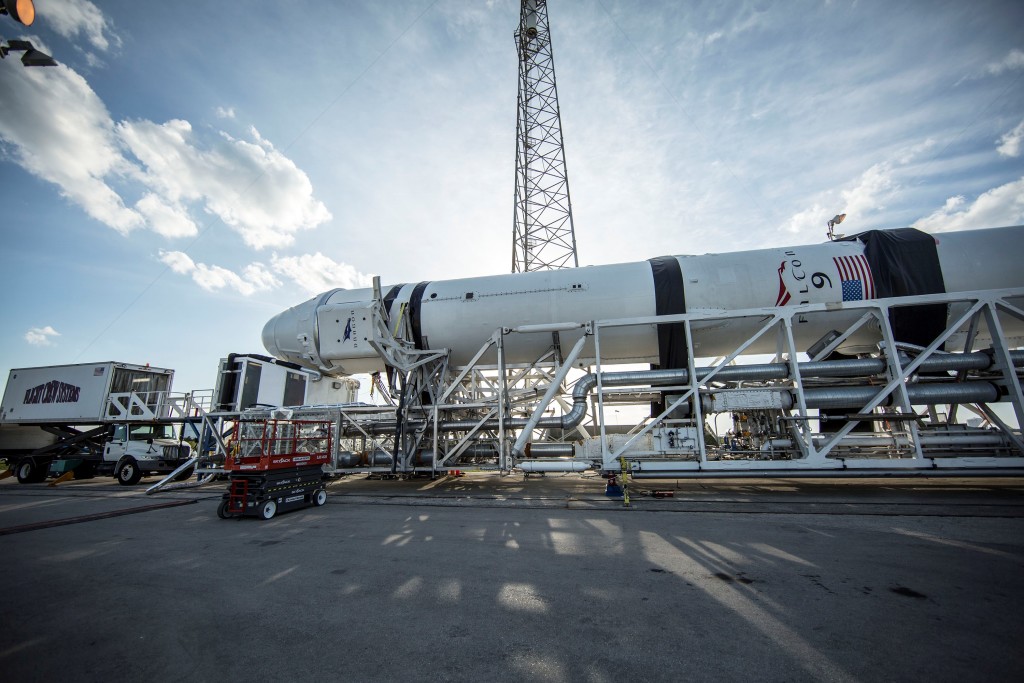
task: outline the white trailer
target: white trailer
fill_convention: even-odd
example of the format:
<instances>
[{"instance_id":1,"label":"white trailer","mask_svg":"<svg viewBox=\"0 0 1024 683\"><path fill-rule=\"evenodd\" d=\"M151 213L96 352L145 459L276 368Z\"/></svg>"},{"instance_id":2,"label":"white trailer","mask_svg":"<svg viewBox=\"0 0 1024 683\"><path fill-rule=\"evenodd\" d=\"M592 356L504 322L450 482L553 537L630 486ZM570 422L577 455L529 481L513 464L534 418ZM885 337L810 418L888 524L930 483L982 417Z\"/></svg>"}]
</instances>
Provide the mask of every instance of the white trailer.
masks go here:
<instances>
[{"instance_id":1,"label":"white trailer","mask_svg":"<svg viewBox=\"0 0 1024 683\"><path fill-rule=\"evenodd\" d=\"M349 377L325 377L319 372L304 368L297 364L257 354L230 354L227 358L221 359L213 402L214 410L221 412L239 412L253 408L265 407L270 408L313 405L333 405L354 403L357 399L359 381Z\"/></svg>"},{"instance_id":2,"label":"white trailer","mask_svg":"<svg viewBox=\"0 0 1024 683\"><path fill-rule=\"evenodd\" d=\"M114 474L123 485L135 484L147 473L172 472L192 456L191 446L182 441L167 407L174 370L117 362L92 363L11 369L0 408L0 457L7 458L21 483L41 482L49 475L73 471L76 477L89 477L98 474Z\"/></svg>"},{"instance_id":3,"label":"white trailer","mask_svg":"<svg viewBox=\"0 0 1024 683\"><path fill-rule=\"evenodd\" d=\"M153 399L161 392L168 392L171 388L174 370L114 362L91 363L11 369L0 410L0 424L41 424L45 423L92 424L108 421L116 415L108 414L111 394L131 393Z\"/></svg>"}]
</instances>

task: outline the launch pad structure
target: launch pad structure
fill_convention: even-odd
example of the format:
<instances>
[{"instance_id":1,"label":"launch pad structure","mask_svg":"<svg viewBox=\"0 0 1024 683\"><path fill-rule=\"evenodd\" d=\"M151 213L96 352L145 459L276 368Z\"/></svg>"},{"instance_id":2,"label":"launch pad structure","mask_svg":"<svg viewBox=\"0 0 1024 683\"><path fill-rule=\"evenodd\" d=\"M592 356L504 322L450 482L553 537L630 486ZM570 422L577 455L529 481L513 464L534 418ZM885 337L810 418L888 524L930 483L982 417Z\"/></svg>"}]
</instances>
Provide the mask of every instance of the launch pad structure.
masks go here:
<instances>
[{"instance_id":1,"label":"launch pad structure","mask_svg":"<svg viewBox=\"0 0 1024 683\"><path fill-rule=\"evenodd\" d=\"M512 274L381 286L329 290L272 318L263 329L264 347L278 360L330 378L367 373L388 403L308 406L219 415L212 460L227 460L246 426L287 422L330 425L332 452L325 468L335 474L367 472L398 477L473 469L530 474L586 472L652 477L859 475L1023 472L1024 283L1019 268L1024 225L930 236L917 230L870 231L839 240L830 228L827 244L694 256L660 256L647 261L574 268L578 265L546 0L522 0L515 38L520 59ZM237 423L233 445L224 424Z\"/></svg>"},{"instance_id":2,"label":"launch pad structure","mask_svg":"<svg viewBox=\"0 0 1024 683\"><path fill-rule=\"evenodd\" d=\"M244 420L282 418L330 423L337 448L328 469L336 474L364 472L400 476L476 469L533 474L556 472L626 472L634 478L750 476L863 476L893 474L1003 474L1024 471L1022 371L1024 358L1019 339L1006 333L1024 326L1024 288L868 300L529 325L510 324L495 330L468 362L455 367L444 350L417 350L407 315L391 330L379 285L372 300L359 313L372 322L367 340L386 364L398 402L394 405L308 406L294 409L250 411ZM680 326L686 343L687 367L668 369L620 369L602 355L602 341L623 329ZM947 325L926 348L896 341L891 321L894 310L939 305L949 312ZM548 347L531 362L510 362L505 351L519 337L544 337ZM699 351L711 338L720 349L723 330L747 329L728 352L706 362ZM837 357L835 350L875 336L879 341L856 357ZM745 353L774 346L765 363L739 364ZM805 329L828 330L817 343L802 349ZM564 348L562 338L579 336ZM638 417L624 424L623 415Z\"/></svg>"}]
</instances>

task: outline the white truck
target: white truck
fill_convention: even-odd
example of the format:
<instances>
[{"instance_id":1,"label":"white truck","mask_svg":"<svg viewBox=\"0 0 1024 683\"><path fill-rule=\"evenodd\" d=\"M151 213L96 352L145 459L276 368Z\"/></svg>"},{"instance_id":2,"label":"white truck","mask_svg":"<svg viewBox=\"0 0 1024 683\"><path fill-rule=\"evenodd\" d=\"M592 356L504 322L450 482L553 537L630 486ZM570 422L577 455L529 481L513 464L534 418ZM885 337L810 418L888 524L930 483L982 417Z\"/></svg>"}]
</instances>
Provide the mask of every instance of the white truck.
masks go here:
<instances>
[{"instance_id":1,"label":"white truck","mask_svg":"<svg viewBox=\"0 0 1024 683\"><path fill-rule=\"evenodd\" d=\"M170 473L192 457L192 447L181 438L176 418L167 410L174 370L116 362L102 362L15 369L11 370L0 406L0 458L6 458L21 483L41 482L49 476L73 472L76 478L87 478L98 474L115 476L122 485L133 485L148 473Z\"/></svg>"}]
</instances>

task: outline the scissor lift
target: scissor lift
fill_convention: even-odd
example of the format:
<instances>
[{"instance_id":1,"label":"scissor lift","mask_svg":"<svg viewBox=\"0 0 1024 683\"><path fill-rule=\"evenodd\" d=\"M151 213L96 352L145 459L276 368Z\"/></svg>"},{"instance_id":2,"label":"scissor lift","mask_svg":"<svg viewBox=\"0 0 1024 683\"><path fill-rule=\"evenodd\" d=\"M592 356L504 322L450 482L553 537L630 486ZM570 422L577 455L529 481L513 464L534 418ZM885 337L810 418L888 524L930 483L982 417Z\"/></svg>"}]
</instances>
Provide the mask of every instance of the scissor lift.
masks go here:
<instances>
[{"instance_id":1,"label":"scissor lift","mask_svg":"<svg viewBox=\"0 0 1024 683\"><path fill-rule=\"evenodd\" d=\"M330 462L332 447L332 423L314 420L259 419L239 422L235 431L235 444L225 463L225 471L229 472L229 485L218 507L218 516L222 518L250 516L269 520L278 513L309 506L322 506L327 500L323 464Z\"/></svg>"}]
</instances>

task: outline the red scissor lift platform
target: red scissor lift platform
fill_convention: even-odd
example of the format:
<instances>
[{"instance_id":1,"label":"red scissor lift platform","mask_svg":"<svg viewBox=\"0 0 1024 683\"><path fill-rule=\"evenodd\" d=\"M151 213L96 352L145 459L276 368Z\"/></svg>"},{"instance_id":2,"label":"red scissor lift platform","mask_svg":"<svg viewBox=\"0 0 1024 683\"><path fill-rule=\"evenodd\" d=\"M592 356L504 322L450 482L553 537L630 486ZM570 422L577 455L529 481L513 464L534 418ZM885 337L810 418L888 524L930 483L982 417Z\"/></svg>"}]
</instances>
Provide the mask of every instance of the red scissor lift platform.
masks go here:
<instances>
[{"instance_id":1,"label":"red scissor lift platform","mask_svg":"<svg viewBox=\"0 0 1024 683\"><path fill-rule=\"evenodd\" d=\"M235 429L235 445L225 463L225 471L229 472L229 485L218 508L218 516L222 518L249 516L269 519L278 513L313 505L322 506L327 499L323 465L330 462L332 450L332 425L331 421L278 419L259 419L240 422Z\"/></svg>"}]
</instances>

